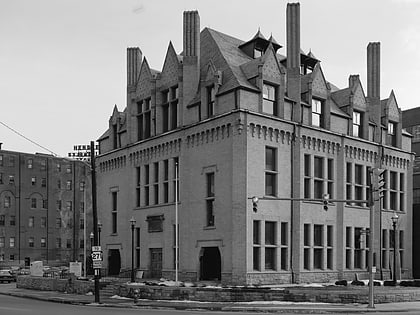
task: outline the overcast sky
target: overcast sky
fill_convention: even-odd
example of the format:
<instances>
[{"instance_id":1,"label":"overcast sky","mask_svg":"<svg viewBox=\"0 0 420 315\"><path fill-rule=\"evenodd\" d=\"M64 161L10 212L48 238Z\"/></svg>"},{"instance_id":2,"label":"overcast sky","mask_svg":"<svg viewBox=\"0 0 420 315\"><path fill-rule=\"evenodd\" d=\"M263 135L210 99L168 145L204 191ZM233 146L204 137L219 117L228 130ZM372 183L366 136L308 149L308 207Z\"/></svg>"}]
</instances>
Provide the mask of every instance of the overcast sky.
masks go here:
<instances>
[{"instance_id":1,"label":"overcast sky","mask_svg":"<svg viewBox=\"0 0 420 315\"><path fill-rule=\"evenodd\" d=\"M209 27L245 41L251 39L259 28L267 38L272 34L279 44L285 46L285 14L287 1L282 0L50 0L0 0L0 140L4 150L28 152L48 152L17 135L1 124L6 124L37 143L62 156L73 150L73 144L87 144L92 140L96 140L106 129L114 104L122 111L126 104L126 47L139 47L153 69L161 70L168 44L171 40L177 53L182 52L182 12L186 10L199 10L202 28ZM332 0L301 0L301 47L306 52L311 50L321 63L326 79L340 88L347 87L349 74L360 74L366 93L366 46L371 41L381 41L381 98L387 98L393 88L399 105L402 110L420 106L417 98L420 82L420 0L354 0L350 1ZM278 52L285 54L285 47Z\"/></svg>"}]
</instances>

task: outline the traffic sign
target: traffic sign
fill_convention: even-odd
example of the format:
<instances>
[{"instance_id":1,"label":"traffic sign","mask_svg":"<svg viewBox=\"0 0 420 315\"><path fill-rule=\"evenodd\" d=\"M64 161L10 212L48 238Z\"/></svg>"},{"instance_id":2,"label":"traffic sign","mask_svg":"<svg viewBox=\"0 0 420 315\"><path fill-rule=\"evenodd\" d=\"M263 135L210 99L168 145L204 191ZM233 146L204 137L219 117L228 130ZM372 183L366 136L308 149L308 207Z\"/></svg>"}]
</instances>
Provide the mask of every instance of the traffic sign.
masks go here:
<instances>
[{"instance_id":1,"label":"traffic sign","mask_svg":"<svg viewBox=\"0 0 420 315\"><path fill-rule=\"evenodd\" d=\"M100 261L104 260L102 258L102 251L95 251L91 253L92 260L95 261Z\"/></svg>"},{"instance_id":2,"label":"traffic sign","mask_svg":"<svg viewBox=\"0 0 420 315\"><path fill-rule=\"evenodd\" d=\"M98 269L102 268L102 261L93 261L93 267L94 269Z\"/></svg>"},{"instance_id":3,"label":"traffic sign","mask_svg":"<svg viewBox=\"0 0 420 315\"><path fill-rule=\"evenodd\" d=\"M101 251L101 246L92 246L92 252Z\"/></svg>"}]
</instances>

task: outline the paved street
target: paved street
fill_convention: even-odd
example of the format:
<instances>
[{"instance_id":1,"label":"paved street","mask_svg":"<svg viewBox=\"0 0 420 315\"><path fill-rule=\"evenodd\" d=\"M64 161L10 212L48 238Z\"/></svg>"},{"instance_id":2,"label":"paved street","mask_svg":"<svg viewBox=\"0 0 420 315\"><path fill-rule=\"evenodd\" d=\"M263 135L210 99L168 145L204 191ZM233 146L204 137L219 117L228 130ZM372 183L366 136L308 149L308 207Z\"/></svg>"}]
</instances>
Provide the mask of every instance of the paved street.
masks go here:
<instances>
[{"instance_id":1,"label":"paved street","mask_svg":"<svg viewBox=\"0 0 420 315\"><path fill-rule=\"evenodd\" d=\"M166 314L209 314L253 314L270 313L293 314L343 314L356 313L363 314L372 312L376 314L420 314L420 302L383 303L375 305L375 309L368 309L366 304L344 304L322 303L267 301L243 302L202 302L167 300L140 300L136 305L132 299L126 299L107 297L101 297L101 305L94 304L94 296L61 293L54 291L45 291L16 288L16 283L0 284L0 315L32 314L55 315L63 315L79 313L88 315L93 314Z\"/></svg>"}]
</instances>

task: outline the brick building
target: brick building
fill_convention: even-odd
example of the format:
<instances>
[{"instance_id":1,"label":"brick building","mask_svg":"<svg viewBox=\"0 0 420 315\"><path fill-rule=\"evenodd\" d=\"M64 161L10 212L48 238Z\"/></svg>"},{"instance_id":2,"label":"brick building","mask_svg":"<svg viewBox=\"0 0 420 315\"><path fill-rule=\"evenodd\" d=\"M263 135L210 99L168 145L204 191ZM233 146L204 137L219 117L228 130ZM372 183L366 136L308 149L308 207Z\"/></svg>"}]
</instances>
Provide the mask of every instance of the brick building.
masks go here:
<instances>
[{"instance_id":1,"label":"brick building","mask_svg":"<svg viewBox=\"0 0 420 315\"><path fill-rule=\"evenodd\" d=\"M245 284L320 281L354 277L355 272L365 276L368 249L369 209L366 203L333 202L325 212L321 202L278 200L284 198L320 199L327 192L331 199L352 200L366 200L368 195L368 173L371 168L386 168L387 183L382 210L376 205L374 240L374 251L378 277L389 278L392 262L393 238L391 217L396 210L399 216L399 246L401 275L411 277L411 189L412 159L409 135L402 131L400 111L393 91L386 100L380 100L380 43L370 43L367 48L368 70L368 83L366 96L358 75L350 75L348 86L340 90L325 79L320 61L311 53L305 54L300 48L300 4L287 4L286 50L272 36L268 39L259 31L247 42L208 28L201 30L198 11L184 12L183 29L183 52L178 55L170 42L162 70L152 70L139 48L127 48L127 104L122 112L115 106L109 121L109 128L99 139L100 153L98 160L98 208L100 220L104 223L102 241L105 260L104 264L110 274L131 268L131 251L133 246L135 268L144 271L144 277L175 277L175 186L179 182L179 279L202 280L217 279L225 283ZM129 219L136 219L133 244ZM260 200L254 213L251 196L258 196Z\"/></svg>"},{"instance_id":2,"label":"brick building","mask_svg":"<svg viewBox=\"0 0 420 315\"><path fill-rule=\"evenodd\" d=\"M33 154L3 150L0 149L0 266L22 265L31 261L40 260L49 265L61 265L66 264L70 261L83 261L84 253L84 236L85 212L87 217L86 221L91 222L91 189L89 168L82 162L44 154ZM92 229L92 222L86 227L89 234Z\"/></svg>"},{"instance_id":3,"label":"brick building","mask_svg":"<svg viewBox=\"0 0 420 315\"><path fill-rule=\"evenodd\" d=\"M420 231L416 229L420 224L420 107L415 108L403 111L403 128L413 135L412 142L412 150L416 155L414 163L413 172L413 219L412 223L413 233L413 277L417 279L420 278L420 253L416 250L420 245Z\"/></svg>"}]
</instances>

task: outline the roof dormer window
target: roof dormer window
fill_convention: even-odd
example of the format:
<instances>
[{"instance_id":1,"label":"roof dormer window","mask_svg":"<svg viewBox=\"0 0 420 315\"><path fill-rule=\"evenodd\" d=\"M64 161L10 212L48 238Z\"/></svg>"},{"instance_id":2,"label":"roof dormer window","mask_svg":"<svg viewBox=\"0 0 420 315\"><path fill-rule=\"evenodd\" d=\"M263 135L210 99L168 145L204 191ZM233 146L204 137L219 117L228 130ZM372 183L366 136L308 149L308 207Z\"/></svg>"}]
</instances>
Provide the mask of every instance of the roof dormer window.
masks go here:
<instances>
[{"instance_id":1,"label":"roof dormer window","mask_svg":"<svg viewBox=\"0 0 420 315\"><path fill-rule=\"evenodd\" d=\"M255 47L254 50L254 59L259 58L263 55L263 50L261 48Z\"/></svg>"}]
</instances>

